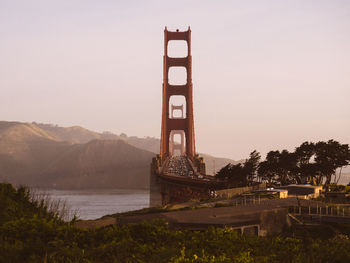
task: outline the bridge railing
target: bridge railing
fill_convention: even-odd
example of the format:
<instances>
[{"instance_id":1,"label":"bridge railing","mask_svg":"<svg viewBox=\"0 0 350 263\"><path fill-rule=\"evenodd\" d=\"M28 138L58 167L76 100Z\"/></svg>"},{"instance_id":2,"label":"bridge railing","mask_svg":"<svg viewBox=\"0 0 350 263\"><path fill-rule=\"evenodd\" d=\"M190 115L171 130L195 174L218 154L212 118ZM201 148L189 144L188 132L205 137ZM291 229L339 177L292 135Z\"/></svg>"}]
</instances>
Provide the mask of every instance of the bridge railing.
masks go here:
<instances>
[{"instance_id":1,"label":"bridge railing","mask_svg":"<svg viewBox=\"0 0 350 263\"><path fill-rule=\"evenodd\" d=\"M310 215L329 216L335 216L350 217L350 207L346 206L336 205L317 205L315 206L293 206L289 207L288 212L293 214L300 215Z\"/></svg>"},{"instance_id":2,"label":"bridge railing","mask_svg":"<svg viewBox=\"0 0 350 263\"><path fill-rule=\"evenodd\" d=\"M330 204L309 200L304 200L296 198L275 199L265 198L260 196L248 195L242 195L218 202L217 206L252 206L259 205L268 207L266 208L279 207L285 207L289 213L297 215L310 215L325 216L346 217L350 217L350 206L346 205L338 204Z\"/></svg>"}]
</instances>

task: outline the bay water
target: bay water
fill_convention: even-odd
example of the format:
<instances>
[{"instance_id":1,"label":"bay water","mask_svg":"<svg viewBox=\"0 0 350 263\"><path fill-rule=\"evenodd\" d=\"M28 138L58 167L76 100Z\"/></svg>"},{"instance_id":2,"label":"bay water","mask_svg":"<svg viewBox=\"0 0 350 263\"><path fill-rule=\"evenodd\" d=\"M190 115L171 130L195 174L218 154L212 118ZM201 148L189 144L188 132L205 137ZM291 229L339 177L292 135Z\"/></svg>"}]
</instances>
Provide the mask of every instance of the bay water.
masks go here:
<instances>
[{"instance_id":1,"label":"bay water","mask_svg":"<svg viewBox=\"0 0 350 263\"><path fill-rule=\"evenodd\" d=\"M79 219L96 219L106 215L141 209L149 206L149 190L121 189L109 189L67 190L45 189L34 189L37 193L49 196L50 200L65 202L69 210L73 213L77 215Z\"/></svg>"}]
</instances>

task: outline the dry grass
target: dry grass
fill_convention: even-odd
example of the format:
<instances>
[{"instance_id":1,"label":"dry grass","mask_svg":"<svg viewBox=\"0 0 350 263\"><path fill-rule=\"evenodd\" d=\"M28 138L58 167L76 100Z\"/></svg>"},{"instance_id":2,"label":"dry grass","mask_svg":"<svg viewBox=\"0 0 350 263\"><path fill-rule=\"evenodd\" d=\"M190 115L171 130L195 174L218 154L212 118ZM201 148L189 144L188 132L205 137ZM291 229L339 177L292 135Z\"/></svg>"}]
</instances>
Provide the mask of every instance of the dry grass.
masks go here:
<instances>
[{"instance_id":1,"label":"dry grass","mask_svg":"<svg viewBox=\"0 0 350 263\"><path fill-rule=\"evenodd\" d=\"M31 202L38 205L40 207L46 209L47 212L56 219L61 220L66 222L73 221L77 220L79 217L79 211L78 209L74 209L68 204L66 200L59 199L53 198L52 197L48 192L42 191L38 189L30 189L30 193L29 197Z\"/></svg>"}]
</instances>

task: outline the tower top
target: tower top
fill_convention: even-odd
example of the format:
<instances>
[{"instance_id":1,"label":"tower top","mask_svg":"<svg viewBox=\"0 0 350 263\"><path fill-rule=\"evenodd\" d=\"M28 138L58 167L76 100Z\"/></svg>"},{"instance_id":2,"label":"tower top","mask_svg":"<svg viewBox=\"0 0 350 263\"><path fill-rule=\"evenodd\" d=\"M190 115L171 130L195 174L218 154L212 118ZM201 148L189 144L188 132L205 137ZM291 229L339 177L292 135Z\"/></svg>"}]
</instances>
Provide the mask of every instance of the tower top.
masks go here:
<instances>
[{"instance_id":1,"label":"tower top","mask_svg":"<svg viewBox=\"0 0 350 263\"><path fill-rule=\"evenodd\" d=\"M167 26L166 25L164 31L168 32L181 33L186 32L190 32L191 30L189 25L188 28L189 29L182 31L181 31L178 29L177 29L174 31L168 30Z\"/></svg>"},{"instance_id":2,"label":"tower top","mask_svg":"<svg viewBox=\"0 0 350 263\"><path fill-rule=\"evenodd\" d=\"M165 43L172 40L183 40L188 42L189 43L190 43L191 37L191 31L189 26L187 31L179 31L179 29L176 29L176 31L169 31L166 26L164 32L164 37Z\"/></svg>"}]
</instances>

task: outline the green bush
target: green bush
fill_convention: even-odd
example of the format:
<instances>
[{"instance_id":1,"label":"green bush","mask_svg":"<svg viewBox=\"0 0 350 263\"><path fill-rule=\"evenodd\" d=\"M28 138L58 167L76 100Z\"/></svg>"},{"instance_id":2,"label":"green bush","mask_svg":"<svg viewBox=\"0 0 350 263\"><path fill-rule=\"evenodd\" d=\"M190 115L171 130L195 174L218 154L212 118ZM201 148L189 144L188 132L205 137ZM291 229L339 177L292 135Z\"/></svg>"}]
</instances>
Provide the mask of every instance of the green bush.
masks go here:
<instances>
[{"instance_id":1,"label":"green bush","mask_svg":"<svg viewBox=\"0 0 350 263\"><path fill-rule=\"evenodd\" d=\"M158 220L151 222L85 230L77 228L71 223L58 220L56 215L44 210L40 202L31 202L29 193L24 188L16 189L9 185L0 185L0 201L1 205L0 216L0 262L102 262L154 262L158 263L167 262L241 262L350 262L350 242L347 234L339 234L334 237L322 240L305 235L299 238L294 238L286 236L268 237L248 237L240 236L233 228L210 228L205 231L182 231L169 229L168 223L162 220ZM349 226L345 226L345 232L349 232Z\"/></svg>"}]
</instances>

